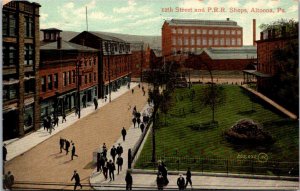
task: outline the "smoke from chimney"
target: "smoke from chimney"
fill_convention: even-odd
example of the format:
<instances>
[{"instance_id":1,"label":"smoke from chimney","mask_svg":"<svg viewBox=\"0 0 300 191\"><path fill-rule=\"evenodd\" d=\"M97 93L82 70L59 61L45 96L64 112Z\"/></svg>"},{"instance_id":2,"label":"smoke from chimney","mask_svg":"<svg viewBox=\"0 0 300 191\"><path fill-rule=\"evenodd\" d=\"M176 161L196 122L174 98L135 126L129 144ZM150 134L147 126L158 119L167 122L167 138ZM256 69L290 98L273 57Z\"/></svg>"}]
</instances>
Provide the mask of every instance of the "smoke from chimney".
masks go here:
<instances>
[{"instance_id":1,"label":"smoke from chimney","mask_svg":"<svg viewBox=\"0 0 300 191\"><path fill-rule=\"evenodd\" d=\"M256 46L256 41L255 43L256 39L256 19L253 19L253 46Z\"/></svg>"}]
</instances>

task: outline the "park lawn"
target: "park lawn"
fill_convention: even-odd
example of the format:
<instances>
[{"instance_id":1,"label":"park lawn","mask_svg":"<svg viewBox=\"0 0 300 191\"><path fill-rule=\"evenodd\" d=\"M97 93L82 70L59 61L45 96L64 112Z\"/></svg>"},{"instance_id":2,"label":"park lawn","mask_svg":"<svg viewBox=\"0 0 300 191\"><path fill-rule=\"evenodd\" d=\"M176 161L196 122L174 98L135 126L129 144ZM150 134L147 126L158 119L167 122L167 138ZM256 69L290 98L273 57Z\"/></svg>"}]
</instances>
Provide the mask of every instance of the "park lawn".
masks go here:
<instances>
[{"instance_id":1,"label":"park lawn","mask_svg":"<svg viewBox=\"0 0 300 191\"><path fill-rule=\"evenodd\" d=\"M239 86L229 85L223 85L226 95L226 99L225 103L217 108L215 115L215 120L218 121L218 127L202 130L192 130L188 125L198 123L204 123L212 121L212 110L208 107L203 107L200 102L200 95L204 85L194 85L192 88L196 91L196 96L193 102L193 106L196 112L191 112L192 107L192 103L189 97L190 90L188 88L176 89L172 96L172 105L166 117L167 125L165 125L164 113L159 115L159 122L156 126L156 153L158 159L165 157L183 157L236 160L240 158L237 156L257 156L261 153L266 153L268 156L268 161L287 162L298 162L298 121L291 120L276 111L271 107L252 96ZM223 137L222 133L233 125L239 120L249 118L262 124L264 129L270 133L276 141L272 146L263 146L252 148L233 145L227 142ZM152 147L151 134L150 134L143 148L140 156L136 163L135 168L152 168L151 165L144 165L151 160ZM179 165L185 167L184 163Z\"/></svg>"}]
</instances>

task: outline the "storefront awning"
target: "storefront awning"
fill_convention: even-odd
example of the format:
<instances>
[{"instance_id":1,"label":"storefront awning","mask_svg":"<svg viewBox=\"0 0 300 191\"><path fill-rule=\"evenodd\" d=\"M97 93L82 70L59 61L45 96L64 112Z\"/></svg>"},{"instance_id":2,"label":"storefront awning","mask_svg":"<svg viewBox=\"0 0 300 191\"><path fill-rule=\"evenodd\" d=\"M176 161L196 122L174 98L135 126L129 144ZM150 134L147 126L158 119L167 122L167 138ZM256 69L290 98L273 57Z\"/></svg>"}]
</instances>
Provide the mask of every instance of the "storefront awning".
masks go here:
<instances>
[{"instance_id":1,"label":"storefront awning","mask_svg":"<svg viewBox=\"0 0 300 191\"><path fill-rule=\"evenodd\" d=\"M3 81L3 85L11 85L19 83L19 80L14 79L12 80L8 80L10 81L4 80Z\"/></svg>"},{"instance_id":2,"label":"storefront awning","mask_svg":"<svg viewBox=\"0 0 300 191\"><path fill-rule=\"evenodd\" d=\"M18 103L14 103L6 106L3 106L3 113L7 113L11 111L19 109L18 108Z\"/></svg>"},{"instance_id":3,"label":"storefront awning","mask_svg":"<svg viewBox=\"0 0 300 191\"><path fill-rule=\"evenodd\" d=\"M34 103L34 98L29 98L24 100L24 105L29 105L33 103Z\"/></svg>"}]
</instances>

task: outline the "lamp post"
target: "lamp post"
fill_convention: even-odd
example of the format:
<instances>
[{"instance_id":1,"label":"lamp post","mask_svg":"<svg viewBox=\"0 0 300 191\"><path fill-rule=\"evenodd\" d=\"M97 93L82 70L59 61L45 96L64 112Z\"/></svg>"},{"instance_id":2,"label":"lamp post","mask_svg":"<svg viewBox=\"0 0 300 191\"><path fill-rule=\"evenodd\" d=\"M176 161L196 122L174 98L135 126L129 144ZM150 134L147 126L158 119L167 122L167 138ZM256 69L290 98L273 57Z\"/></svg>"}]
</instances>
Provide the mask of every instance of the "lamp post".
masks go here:
<instances>
[{"instance_id":1,"label":"lamp post","mask_svg":"<svg viewBox=\"0 0 300 191\"><path fill-rule=\"evenodd\" d=\"M79 119L81 114L80 103L80 93L81 77L80 72L81 62L79 59L76 64L76 68L77 80L77 103L78 119Z\"/></svg>"}]
</instances>

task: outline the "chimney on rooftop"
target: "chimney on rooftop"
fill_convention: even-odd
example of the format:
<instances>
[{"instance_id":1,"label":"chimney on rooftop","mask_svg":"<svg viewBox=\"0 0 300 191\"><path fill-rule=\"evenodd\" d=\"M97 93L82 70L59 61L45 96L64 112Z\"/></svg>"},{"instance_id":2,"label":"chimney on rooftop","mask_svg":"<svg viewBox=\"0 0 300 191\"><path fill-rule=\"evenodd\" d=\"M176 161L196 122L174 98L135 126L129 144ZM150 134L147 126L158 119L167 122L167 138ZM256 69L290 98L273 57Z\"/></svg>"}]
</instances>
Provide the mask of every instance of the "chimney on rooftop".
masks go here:
<instances>
[{"instance_id":1,"label":"chimney on rooftop","mask_svg":"<svg viewBox=\"0 0 300 191\"><path fill-rule=\"evenodd\" d=\"M255 43L256 39L256 19L253 19L253 46L256 46L256 41Z\"/></svg>"},{"instance_id":2,"label":"chimney on rooftop","mask_svg":"<svg viewBox=\"0 0 300 191\"><path fill-rule=\"evenodd\" d=\"M231 20L229 19L231 18L226 18L227 21Z\"/></svg>"},{"instance_id":3,"label":"chimney on rooftop","mask_svg":"<svg viewBox=\"0 0 300 191\"><path fill-rule=\"evenodd\" d=\"M61 37L57 37L57 49L61 49L62 38Z\"/></svg>"}]
</instances>

